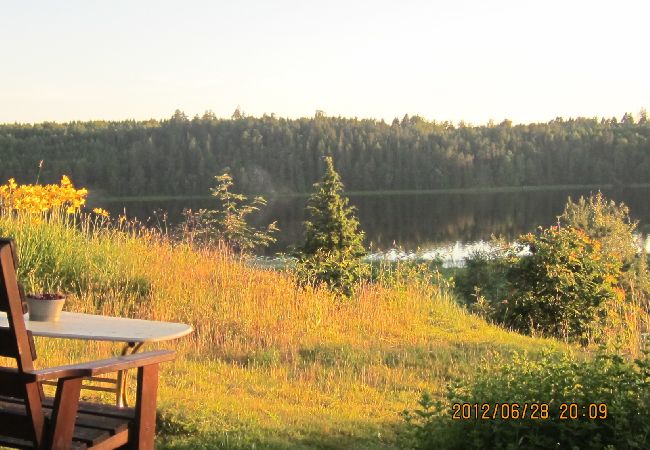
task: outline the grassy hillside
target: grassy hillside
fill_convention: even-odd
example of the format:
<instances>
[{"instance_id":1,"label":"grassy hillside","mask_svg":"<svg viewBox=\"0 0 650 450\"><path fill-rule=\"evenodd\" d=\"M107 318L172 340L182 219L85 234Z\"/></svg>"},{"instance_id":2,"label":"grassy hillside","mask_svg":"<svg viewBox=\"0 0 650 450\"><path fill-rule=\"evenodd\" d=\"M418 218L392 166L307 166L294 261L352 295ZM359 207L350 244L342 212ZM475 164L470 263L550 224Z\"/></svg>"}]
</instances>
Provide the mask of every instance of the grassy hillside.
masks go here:
<instances>
[{"instance_id":1,"label":"grassy hillside","mask_svg":"<svg viewBox=\"0 0 650 450\"><path fill-rule=\"evenodd\" d=\"M3 214L0 218L0 235L16 238L21 259L20 278L35 289L55 284L72 293L66 310L189 323L196 331L187 338L161 345L179 350L177 362L164 366L159 397L160 424L158 444L163 448L398 448L401 410L412 408L423 389L439 394L447 381L457 376L472 377L478 363L496 354L509 355L514 349L535 353L545 346L561 347L558 343L524 337L487 324L458 307L449 293L449 281L439 276L430 278L404 270L375 284L360 286L358 294L348 300L338 299L325 290L297 289L291 274L256 269L224 250L193 249L152 232L140 232L118 220L111 227L101 213L67 215L61 212L49 214ZM36 343L41 367L115 354L118 348L115 344L79 342L39 338Z\"/></svg>"}]
</instances>

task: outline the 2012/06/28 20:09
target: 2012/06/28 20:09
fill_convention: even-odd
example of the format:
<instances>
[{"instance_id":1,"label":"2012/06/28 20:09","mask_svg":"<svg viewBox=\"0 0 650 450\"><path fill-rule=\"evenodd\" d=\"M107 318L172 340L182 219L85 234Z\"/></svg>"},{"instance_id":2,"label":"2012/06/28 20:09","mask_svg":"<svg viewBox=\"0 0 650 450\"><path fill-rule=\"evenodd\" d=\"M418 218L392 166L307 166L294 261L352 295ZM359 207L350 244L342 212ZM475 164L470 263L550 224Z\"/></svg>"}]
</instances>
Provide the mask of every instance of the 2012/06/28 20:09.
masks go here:
<instances>
[{"instance_id":1,"label":"2012/06/28 20:09","mask_svg":"<svg viewBox=\"0 0 650 450\"><path fill-rule=\"evenodd\" d=\"M584 405L576 403L561 403L557 404L543 403L454 403L452 407L452 419L457 420L523 420L527 419L536 420L576 420L580 419L597 420L605 420L608 416L607 405L603 403L591 403Z\"/></svg>"}]
</instances>

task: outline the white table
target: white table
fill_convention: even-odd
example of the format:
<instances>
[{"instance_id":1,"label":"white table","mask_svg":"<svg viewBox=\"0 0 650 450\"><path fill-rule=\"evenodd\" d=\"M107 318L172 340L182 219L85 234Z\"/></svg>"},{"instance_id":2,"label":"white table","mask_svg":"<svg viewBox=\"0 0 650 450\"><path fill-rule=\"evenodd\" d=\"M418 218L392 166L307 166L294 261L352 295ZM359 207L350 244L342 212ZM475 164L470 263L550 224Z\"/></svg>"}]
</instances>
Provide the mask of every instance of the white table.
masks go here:
<instances>
[{"instance_id":1,"label":"white table","mask_svg":"<svg viewBox=\"0 0 650 450\"><path fill-rule=\"evenodd\" d=\"M192 332L192 327L185 324L124 318L68 312L63 311L58 321L31 321L26 318L26 327L34 336L99 341L121 342L125 344L122 350L121 355L137 352L145 343L164 341L180 338ZM119 371L116 379L103 377L91 378L94 382L115 384L114 388L99 386L85 386L86 389L116 392L116 405L121 406L127 405L126 392L126 375L125 371ZM0 312L0 328L9 328L6 313Z\"/></svg>"}]
</instances>

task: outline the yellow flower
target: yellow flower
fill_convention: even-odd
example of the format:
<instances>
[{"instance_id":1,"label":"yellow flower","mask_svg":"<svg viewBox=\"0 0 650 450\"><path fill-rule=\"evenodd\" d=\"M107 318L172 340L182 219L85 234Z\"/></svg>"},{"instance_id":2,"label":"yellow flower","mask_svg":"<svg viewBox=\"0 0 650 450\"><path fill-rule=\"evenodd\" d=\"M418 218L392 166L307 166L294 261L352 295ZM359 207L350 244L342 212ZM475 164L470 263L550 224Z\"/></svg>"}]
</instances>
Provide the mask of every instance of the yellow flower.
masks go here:
<instances>
[{"instance_id":1,"label":"yellow flower","mask_svg":"<svg viewBox=\"0 0 650 450\"><path fill-rule=\"evenodd\" d=\"M94 208L93 211L94 213L104 217L108 217L109 216L109 212L101 208Z\"/></svg>"},{"instance_id":2,"label":"yellow flower","mask_svg":"<svg viewBox=\"0 0 650 450\"><path fill-rule=\"evenodd\" d=\"M71 181L68 176L63 175L59 185L49 184L51 185L18 185L13 178L9 179L6 185L0 187L0 197L4 208L8 208L15 211L21 211L37 213L42 212L46 212L61 207L65 208L66 212L73 213L86 203L87 189L75 189Z\"/></svg>"},{"instance_id":3,"label":"yellow flower","mask_svg":"<svg viewBox=\"0 0 650 450\"><path fill-rule=\"evenodd\" d=\"M620 301L624 301L625 299L625 292L622 288L618 287L615 287L614 290L616 298Z\"/></svg>"}]
</instances>

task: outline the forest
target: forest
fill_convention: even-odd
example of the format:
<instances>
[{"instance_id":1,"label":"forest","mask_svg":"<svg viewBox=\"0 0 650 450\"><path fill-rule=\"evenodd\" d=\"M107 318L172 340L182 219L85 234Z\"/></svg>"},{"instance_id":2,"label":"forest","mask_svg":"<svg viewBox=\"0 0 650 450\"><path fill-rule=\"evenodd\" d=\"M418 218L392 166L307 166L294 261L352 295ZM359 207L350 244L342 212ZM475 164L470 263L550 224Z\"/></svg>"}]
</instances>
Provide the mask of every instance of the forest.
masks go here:
<instances>
[{"instance_id":1,"label":"forest","mask_svg":"<svg viewBox=\"0 0 650 450\"><path fill-rule=\"evenodd\" d=\"M650 122L644 109L635 117L627 112L621 119L578 118L572 119L558 118L547 123L513 125L509 120L478 126L461 123L428 121L418 116L406 116L388 123L382 120L330 117L319 111L311 118L289 119L268 115L253 117L243 115L238 108L230 119L217 118L211 111L191 119L178 109L170 119L142 121L99 121L0 125L0 181L13 177L20 183L56 182L64 172L78 185L88 186L95 194L107 196L186 195L207 195L216 175L230 171L239 190L264 194L307 192L324 171L323 156L331 156L349 191L454 189L509 186L606 185L622 186L650 182Z\"/></svg>"}]
</instances>

